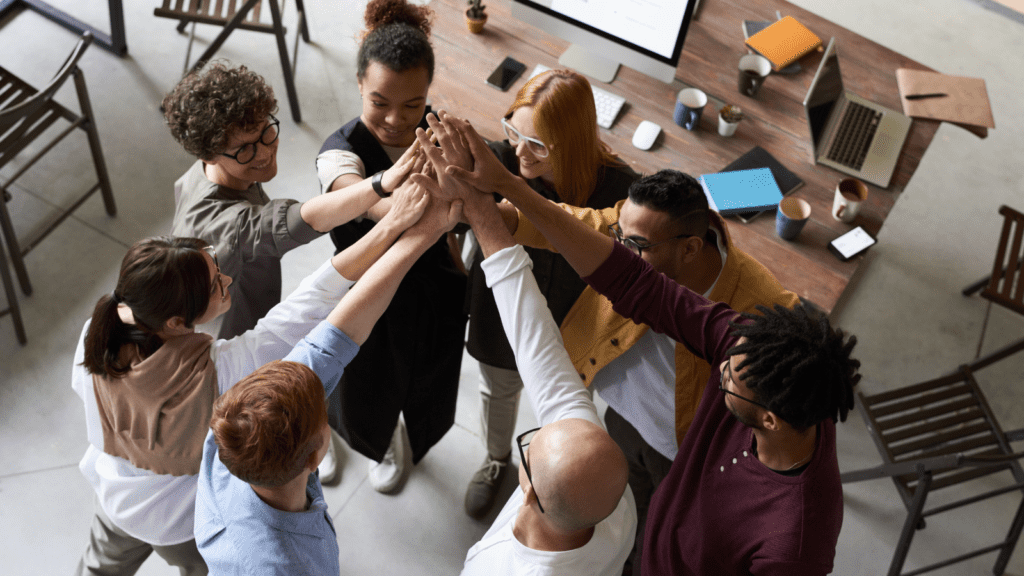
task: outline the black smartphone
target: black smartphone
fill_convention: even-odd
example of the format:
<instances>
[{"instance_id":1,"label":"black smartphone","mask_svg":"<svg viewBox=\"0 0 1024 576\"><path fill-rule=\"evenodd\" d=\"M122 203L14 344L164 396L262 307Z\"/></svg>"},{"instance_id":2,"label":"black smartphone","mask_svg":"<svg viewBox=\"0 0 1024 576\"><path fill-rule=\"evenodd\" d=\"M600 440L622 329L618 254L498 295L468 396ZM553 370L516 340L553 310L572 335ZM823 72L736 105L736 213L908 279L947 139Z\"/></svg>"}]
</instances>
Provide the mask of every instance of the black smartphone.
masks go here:
<instances>
[{"instance_id":1,"label":"black smartphone","mask_svg":"<svg viewBox=\"0 0 1024 576\"><path fill-rule=\"evenodd\" d=\"M518 61L511 57L506 57L502 62L490 75L486 80L487 84L504 91L510 87L526 69L526 65Z\"/></svg>"},{"instance_id":2,"label":"black smartphone","mask_svg":"<svg viewBox=\"0 0 1024 576\"><path fill-rule=\"evenodd\" d=\"M840 236L828 244L828 248L836 257L845 262L864 251L871 246L876 243L875 239L861 227L859 226Z\"/></svg>"}]
</instances>

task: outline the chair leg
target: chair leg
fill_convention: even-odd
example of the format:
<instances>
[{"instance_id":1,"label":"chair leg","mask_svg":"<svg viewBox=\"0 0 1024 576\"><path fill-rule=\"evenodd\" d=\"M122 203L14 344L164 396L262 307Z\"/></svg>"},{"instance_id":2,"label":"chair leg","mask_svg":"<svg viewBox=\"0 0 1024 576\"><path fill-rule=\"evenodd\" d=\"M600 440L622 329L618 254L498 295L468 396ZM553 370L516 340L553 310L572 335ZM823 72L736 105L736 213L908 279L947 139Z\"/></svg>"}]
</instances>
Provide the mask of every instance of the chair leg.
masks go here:
<instances>
[{"instance_id":1,"label":"chair leg","mask_svg":"<svg viewBox=\"0 0 1024 576\"><path fill-rule=\"evenodd\" d=\"M4 246L0 242L0 277L3 283L8 305L8 311L12 317L17 339L21 345L27 344L27 338L13 281L7 263Z\"/></svg>"},{"instance_id":2,"label":"chair leg","mask_svg":"<svg viewBox=\"0 0 1024 576\"><path fill-rule=\"evenodd\" d=\"M915 532L921 519L927 495L932 479L931 472L925 472L922 466L918 475L919 480L914 492L914 497L908 510L908 516L903 528L889 569L888 576L900 576L907 555Z\"/></svg>"},{"instance_id":3,"label":"chair leg","mask_svg":"<svg viewBox=\"0 0 1024 576\"><path fill-rule=\"evenodd\" d=\"M310 39L307 24L303 0L296 0L296 7L300 17L299 24L299 29L304 42L309 43Z\"/></svg>"},{"instance_id":4,"label":"chair leg","mask_svg":"<svg viewBox=\"0 0 1024 576\"><path fill-rule=\"evenodd\" d=\"M997 576L1003 575L1014 550L1016 544L1021 535L1024 530L1024 497L1022 500L1010 528L1005 545L999 554L995 565L992 572Z\"/></svg>"},{"instance_id":5,"label":"chair leg","mask_svg":"<svg viewBox=\"0 0 1024 576\"><path fill-rule=\"evenodd\" d=\"M285 83L293 118L296 123L302 123L299 106L297 92L294 82L294 75L293 70L288 58L287 48L280 8L276 0L269 0L268 3L270 7L275 31L274 33L276 38L284 76Z\"/></svg>"},{"instance_id":6,"label":"chair leg","mask_svg":"<svg viewBox=\"0 0 1024 576\"><path fill-rule=\"evenodd\" d=\"M975 361L979 358L981 352L988 321L993 301L989 300L987 305L980 336L976 352Z\"/></svg>"},{"instance_id":7,"label":"chair leg","mask_svg":"<svg viewBox=\"0 0 1024 576\"><path fill-rule=\"evenodd\" d=\"M31 295L32 291L32 287L28 275L20 245L17 238L9 212L7 208L6 201L0 201L0 228L7 243L13 267L17 276L23 292L26 296Z\"/></svg>"},{"instance_id":8,"label":"chair leg","mask_svg":"<svg viewBox=\"0 0 1024 576\"><path fill-rule=\"evenodd\" d=\"M223 29L191 68L199 71L206 62L210 60L223 44L232 31L239 25L254 6L260 0L247 0L244 4L225 25Z\"/></svg>"},{"instance_id":9,"label":"chair leg","mask_svg":"<svg viewBox=\"0 0 1024 576\"><path fill-rule=\"evenodd\" d=\"M73 74L82 115L87 119L84 127L88 137L89 145L98 178L106 212L110 216L116 215L117 210L100 142L84 76L81 70L76 68Z\"/></svg>"}]
</instances>

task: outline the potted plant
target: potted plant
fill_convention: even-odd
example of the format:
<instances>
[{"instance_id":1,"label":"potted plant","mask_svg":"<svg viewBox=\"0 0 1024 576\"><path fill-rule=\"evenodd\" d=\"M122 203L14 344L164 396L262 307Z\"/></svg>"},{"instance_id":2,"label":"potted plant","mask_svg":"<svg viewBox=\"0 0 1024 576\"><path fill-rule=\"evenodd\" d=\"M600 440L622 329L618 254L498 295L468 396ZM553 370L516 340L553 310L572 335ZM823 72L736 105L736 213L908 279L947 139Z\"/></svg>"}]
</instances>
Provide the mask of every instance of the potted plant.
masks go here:
<instances>
[{"instance_id":1,"label":"potted plant","mask_svg":"<svg viewBox=\"0 0 1024 576\"><path fill-rule=\"evenodd\" d=\"M743 117L743 112L738 106L732 105L725 105L720 109L718 131L721 136L732 136L735 132L739 123Z\"/></svg>"},{"instance_id":2,"label":"potted plant","mask_svg":"<svg viewBox=\"0 0 1024 576\"><path fill-rule=\"evenodd\" d=\"M466 24L471 33L478 34L482 32L485 23L487 19L487 15L485 11L485 6L480 2L483 0L468 0L469 7L465 13Z\"/></svg>"}]
</instances>

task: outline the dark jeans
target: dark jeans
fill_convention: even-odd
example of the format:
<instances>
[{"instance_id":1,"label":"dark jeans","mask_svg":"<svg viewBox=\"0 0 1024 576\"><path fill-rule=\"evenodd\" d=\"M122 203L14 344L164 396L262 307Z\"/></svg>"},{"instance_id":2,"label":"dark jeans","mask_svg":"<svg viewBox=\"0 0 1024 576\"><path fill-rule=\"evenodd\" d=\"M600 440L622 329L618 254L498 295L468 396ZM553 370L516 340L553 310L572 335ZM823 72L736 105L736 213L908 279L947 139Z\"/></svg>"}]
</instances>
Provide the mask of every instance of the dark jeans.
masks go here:
<instances>
[{"instance_id":1,"label":"dark jeans","mask_svg":"<svg viewBox=\"0 0 1024 576\"><path fill-rule=\"evenodd\" d=\"M654 492L668 473L672 462L648 444L634 427L609 406L604 417L608 432L625 454L629 467L629 485L633 493L637 510L637 527L635 545L625 564L624 574L639 574L640 569L646 520L649 505Z\"/></svg>"}]
</instances>

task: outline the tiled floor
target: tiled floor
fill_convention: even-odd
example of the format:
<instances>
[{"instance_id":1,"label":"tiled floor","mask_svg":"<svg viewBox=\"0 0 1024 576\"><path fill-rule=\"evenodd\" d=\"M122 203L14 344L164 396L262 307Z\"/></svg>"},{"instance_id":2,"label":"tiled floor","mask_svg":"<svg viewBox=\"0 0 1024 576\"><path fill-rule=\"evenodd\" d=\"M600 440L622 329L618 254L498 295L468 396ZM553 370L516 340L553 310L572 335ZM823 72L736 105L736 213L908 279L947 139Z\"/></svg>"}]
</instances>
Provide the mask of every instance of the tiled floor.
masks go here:
<instances>
[{"instance_id":1,"label":"tiled floor","mask_svg":"<svg viewBox=\"0 0 1024 576\"><path fill-rule=\"evenodd\" d=\"M107 218L98 200L90 201L27 258L35 293L21 299L29 336L28 347L17 345L10 318L0 319L0 550L4 575L70 573L87 541L93 496L76 467L86 445L81 403L70 388L68 375L76 338L96 299L112 288L121 257L133 240L168 231L173 205L172 184L193 161L170 137L156 108L179 77L187 38L176 34L173 22L152 17L153 2L125 2L130 57L121 60L93 46L82 60L119 208L117 218ZM1024 26L962 0L856 0L845 3L799 0L799 4L943 72L986 78L998 128L984 141L953 126L942 126L910 186L899 200L849 295L834 315L835 322L857 335L865 389L872 391L935 375L971 358L985 307L978 299L962 299L958 289L986 273L993 254L999 204L1024 206L1022 101L1019 88L1024 85ZM399 496L382 496L366 484L366 459L346 449L342 484L324 491L338 528L343 573L457 574L466 551L489 525L468 520L462 511L463 488L483 455L478 434L477 366L470 358L464 363L456 425L415 469ZM354 75L355 34L361 26L362 2L308 2L314 44L300 46L298 84L305 124L295 125L289 116L276 52L253 33L237 33L218 55L250 66L268 79L281 98L282 140L277 178L266 188L271 196L307 199L318 193L312 160L325 136L360 110ZM871 575L884 572L903 519L903 508L887 480L847 486L845 523L837 551L835 574ZM46 81L76 41L72 34L26 11L0 22L0 63L37 85ZM83 137L73 136L20 183L13 206L21 230L31 230L65 191L86 187L92 170ZM933 552L1001 536L1011 497L974 515L933 520L919 536L907 567L929 562ZM1024 361L1016 358L990 371L981 382L1006 428L1024 427L1020 382ZM875 464L879 460L856 413L839 432L840 466L845 470ZM326 237L289 254L284 260L286 291L331 252ZM1024 319L995 309L987 340L991 347L1023 335ZM105 0L62 0L56 3L101 27L106 27ZM991 555L938 573L953 575L990 573ZM146 562L143 574L173 574L158 557ZM1017 551L1008 572L1024 575L1024 552ZM534 420L530 409L521 410L521 429ZM59 99L71 103L74 93L65 87Z\"/></svg>"}]
</instances>

